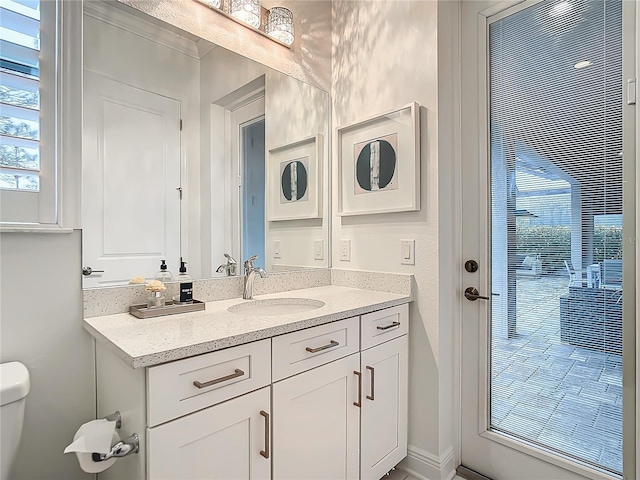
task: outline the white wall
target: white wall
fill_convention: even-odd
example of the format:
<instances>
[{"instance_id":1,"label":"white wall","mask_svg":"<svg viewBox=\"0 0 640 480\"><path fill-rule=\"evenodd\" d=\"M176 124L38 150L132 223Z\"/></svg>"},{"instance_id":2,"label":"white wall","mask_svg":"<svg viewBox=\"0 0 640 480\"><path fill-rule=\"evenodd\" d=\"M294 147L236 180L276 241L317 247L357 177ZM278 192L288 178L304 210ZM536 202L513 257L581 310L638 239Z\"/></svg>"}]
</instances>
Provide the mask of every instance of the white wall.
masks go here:
<instances>
[{"instance_id":1,"label":"white wall","mask_svg":"<svg viewBox=\"0 0 640 480\"><path fill-rule=\"evenodd\" d=\"M329 97L327 93L312 86L269 69L266 76L266 90L265 107L267 150L289 144L322 133L322 157L319 161L322 178L322 196L320 206L323 218L267 222L265 234L265 250L268 263L292 266L303 266L324 267L328 266L328 232L330 195L326 189L329 181L329 118L330 112ZM323 240L323 260L314 259L314 240ZM273 240L279 240L281 258L274 259Z\"/></svg>"},{"instance_id":2,"label":"white wall","mask_svg":"<svg viewBox=\"0 0 640 480\"><path fill-rule=\"evenodd\" d=\"M229 170L229 135L225 136L225 119L226 111L221 104L223 98L228 99L239 88L264 75L265 99L265 118L266 150L294 142L320 133L324 136L322 171L326 186L329 172L328 154L329 120L329 95L322 90L222 48L215 48L201 59L201 123L202 181L210 179L212 185L222 186L220 182ZM309 267L328 267L329 194L323 194L321 207L323 216L319 219L267 222L265 233L265 268L269 271L274 270L274 263L285 265ZM232 247L235 243L231 237L232 226L238 220L228 213L234 212L229 197L238 194L227 186L206 190L202 187L203 196L202 225L203 234L210 230L211 252L225 251L235 255ZM313 243L317 238L323 240L324 255L322 260L314 260ZM273 259L273 239L281 240L281 259ZM228 217L225 223L229 228L221 229L211 222L224 216ZM211 259L213 267L225 261L223 257ZM211 204L212 214L207 214L204 204ZM209 244L204 239L203 245ZM265 158L268 162L268 152Z\"/></svg>"},{"instance_id":3,"label":"white wall","mask_svg":"<svg viewBox=\"0 0 640 480\"><path fill-rule=\"evenodd\" d=\"M430 479L448 475L455 465L454 452L456 429L454 418L454 351L457 278L452 270L459 266L453 259L455 252L455 124L454 111L455 87L449 75L455 74L457 2L413 1L394 1L356 2L339 0L333 2L333 74L332 81L333 125L339 127L416 101L421 105L421 210L417 212L346 217L333 216L333 267L415 274L417 297L411 308L409 427L410 458L403 465ZM415 266L400 265L400 239L415 239ZM341 239L351 239L351 262L340 261L338 245ZM336 163L338 146L333 142L333 204L337 205L338 176ZM439 38L438 22L446 23L447 37ZM437 92L443 82L443 95Z\"/></svg>"},{"instance_id":4,"label":"white wall","mask_svg":"<svg viewBox=\"0 0 640 480\"><path fill-rule=\"evenodd\" d=\"M239 240L233 238L239 218L237 209L238 191L231 186L230 159L231 151L227 120L228 112L223 105L219 104L223 98L261 76L269 69L263 65L223 48L215 48L201 58L200 126L201 130L202 213L201 218L203 241L203 266L205 279L213 274L217 265L226 263L222 253L228 253L241 261L234 249Z\"/></svg>"},{"instance_id":5,"label":"white wall","mask_svg":"<svg viewBox=\"0 0 640 480\"><path fill-rule=\"evenodd\" d=\"M27 398L23 434L12 478L17 480L56 479L72 480L93 478L80 470L75 455L63 455L64 448L72 441L74 433L80 424L95 418L95 381L94 346L92 338L82 327L81 265L80 261L81 235L77 230L70 234L0 233L0 353L0 362L21 361L30 370L31 390Z\"/></svg>"}]
</instances>

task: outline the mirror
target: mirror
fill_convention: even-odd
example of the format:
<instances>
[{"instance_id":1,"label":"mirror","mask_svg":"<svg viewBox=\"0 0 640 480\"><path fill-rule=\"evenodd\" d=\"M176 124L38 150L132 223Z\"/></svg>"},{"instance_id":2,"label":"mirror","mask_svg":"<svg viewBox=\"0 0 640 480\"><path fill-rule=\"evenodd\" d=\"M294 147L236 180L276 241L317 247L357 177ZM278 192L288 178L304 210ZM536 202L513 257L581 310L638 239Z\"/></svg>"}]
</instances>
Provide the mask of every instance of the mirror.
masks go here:
<instances>
[{"instance_id":1,"label":"mirror","mask_svg":"<svg viewBox=\"0 0 640 480\"><path fill-rule=\"evenodd\" d=\"M258 253L257 264L272 272L329 266L328 244L329 199L327 194L329 178L329 95L325 92L118 2L84 2L83 171L83 264L94 272L83 277L85 288L127 284L134 275L153 279L163 259L174 276L178 274L180 256L187 262L188 274L197 279L227 274L225 252L237 261L236 275L242 275L242 261Z\"/></svg>"}]
</instances>

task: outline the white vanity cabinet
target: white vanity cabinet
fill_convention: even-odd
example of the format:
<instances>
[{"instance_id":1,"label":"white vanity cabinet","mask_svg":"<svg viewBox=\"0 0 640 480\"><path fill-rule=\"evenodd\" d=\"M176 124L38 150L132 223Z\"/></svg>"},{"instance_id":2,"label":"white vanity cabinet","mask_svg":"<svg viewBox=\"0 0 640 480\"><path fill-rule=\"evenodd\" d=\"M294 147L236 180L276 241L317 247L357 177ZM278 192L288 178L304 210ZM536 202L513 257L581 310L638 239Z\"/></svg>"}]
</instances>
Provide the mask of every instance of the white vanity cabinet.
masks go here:
<instances>
[{"instance_id":1,"label":"white vanity cabinet","mask_svg":"<svg viewBox=\"0 0 640 480\"><path fill-rule=\"evenodd\" d=\"M379 479L407 455L408 341L408 304L273 338L273 433L274 439L273 480L322 479ZM356 336L361 337L362 353L354 346ZM286 374L303 372L276 382ZM311 364L305 372L304 362ZM341 354L347 357L333 361Z\"/></svg>"},{"instance_id":2,"label":"white vanity cabinet","mask_svg":"<svg viewBox=\"0 0 640 480\"><path fill-rule=\"evenodd\" d=\"M285 480L314 479L357 479L359 468L359 438L360 410L353 403L357 396L357 382L353 372L359 369L358 353L282 381L273 385L273 408L274 416L273 435L275 447L273 461L273 478Z\"/></svg>"},{"instance_id":3,"label":"white vanity cabinet","mask_svg":"<svg viewBox=\"0 0 640 480\"><path fill-rule=\"evenodd\" d=\"M363 393L361 413L361 435L360 478L370 480L379 479L407 455L407 397L408 393L407 382L408 345L407 336L405 335L362 352L361 357L361 369L363 376Z\"/></svg>"},{"instance_id":4,"label":"white vanity cabinet","mask_svg":"<svg viewBox=\"0 0 640 480\"><path fill-rule=\"evenodd\" d=\"M359 434L360 412L356 404L359 384L355 372L359 372L359 318L355 317L273 338L273 380L289 377L273 383L273 436L275 445L273 461L273 478L285 480L314 479L357 479L359 468Z\"/></svg>"},{"instance_id":5,"label":"white vanity cabinet","mask_svg":"<svg viewBox=\"0 0 640 480\"><path fill-rule=\"evenodd\" d=\"M361 317L362 333L362 351L360 355L360 366L363 377L361 419L360 479L366 480L378 480L407 455L408 395L408 304L364 315Z\"/></svg>"},{"instance_id":6,"label":"white vanity cabinet","mask_svg":"<svg viewBox=\"0 0 640 480\"><path fill-rule=\"evenodd\" d=\"M100 480L210 479L322 480L363 479L378 480L407 455L407 362L408 304L403 305L197 356L143 369L131 369L100 344L97 349L98 417L121 410L124 434L135 432L140 435L140 453L117 461L115 465L99 475Z\"/></svg>"},{"instance_id":7,"label":"white vanity cabinet","mask_svg":"<svg viewBox=\"0 0 640 480\"><path fill-rule=\"evenodd\" d=\"M266 387L259 390L156 427L150 428L147 433L147 443L148 453L147 460L148 478L156 480L165 479L209 479L242 480L267 480L271 478L270 458L270 388Z\"/></svg>"},{"instance_id":8,"label":"white vanity cabinet","mask_svg":"<svg viewBox=\"0 0 640 480\"><path fill-rule=\"evenodd\" d=\"M271 382L271 338L143 369L131 369L98 343L97 350L97 394L98 418L119 410L122 416L122 434L138 433L140 440L140 453L119 460L110 468L99 474L100 480L221 479L254 480L271 478L270 442Z\"/></svg>"},{"instance_id":9,"label":"white vanity cabinet","mask_svg":"<svg viewBox=\"0 0 640 480\"><path fill-rule=\"evenodd\" d=\"M270 422L271 398L269 385L271 381L271 346L269 339L149 368L147 375L147 424L147 475L149 479L208 479L213 478L247 480L270 479Z\"/></svg>"}]
</instances>

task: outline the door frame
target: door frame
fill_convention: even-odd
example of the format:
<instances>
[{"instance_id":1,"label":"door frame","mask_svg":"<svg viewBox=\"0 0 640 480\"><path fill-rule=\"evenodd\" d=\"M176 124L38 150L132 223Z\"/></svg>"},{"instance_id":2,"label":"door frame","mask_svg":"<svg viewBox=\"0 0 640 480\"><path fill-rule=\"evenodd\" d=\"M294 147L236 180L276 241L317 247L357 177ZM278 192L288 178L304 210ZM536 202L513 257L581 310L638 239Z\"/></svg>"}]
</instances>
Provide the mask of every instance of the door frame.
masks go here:
<instances>
[{"instance_id":1,"label":"door frame","mask_svg":"<svg viewBox=\"0 0 640 480\"><path fill-rule=\"evenodd\" d=\"M635 154L635 212L635 250L630 244L628 249L635 252L635 314L640 313L640 295L636 294L640 281L640 226L640 222L636 219L640 209L640 159L640 120L638 116L638 99L633 107L625 108L624 126L635 132L635 153L631 145L625 149L625 153ZM623 49L626 45L630 50L623 53L623 80L634 77L636 81L636 98L639 92L638 83L640 79L640 6L637 1L628 6L627 17L622 20L633 26L632 8L635 8L635 38L623 37ZM633 445L635 456L635 478L640 477L640 454L636 453L640 446L640 323L636 320L635 329L635 365L629 366L635 368L635 372L627 371L623 369L623 374L628 378L633 378L635 373L635 445ZM628 467L631 471L634 466L633 459L625 461L623 456L623 468ZM624 439L633 438L633 432L626 433L623 429ZM623 419L625 413L634 409L632 405L627 408L623 405ZM625 305L633 305L632 299ZM633 339L628 343L633 347Z\"/></svg>"},{"instance_id":2,"label":"door frame","mask_svg":"<svg viewBox=\"0 0 640 480\"><path fill-rule=\"evenodd\" d=\"M490 228L475 235L464 235L464 226L471 220L479 225L490 225L490 209L481 208L472 198L489 198L489 120L488 89L489 83L487 34L490 16L494 20L534 5L542 0L498 0L479 13L477 21L477 66L472 61L468 71L477 81L470 86L465 80L463 6L460 10L460 54L461 66L460 99L460 139L461 183L466 172L478 179L477 186L471 192L462 182L462 221L461 244L463 257L484 260L486 265L491 263L490 241L491 237ZM463 370L463 352L465 348L463 333L465 323L476 322L478 326L478 370L476 378L478 395L477 401L478 435L487 439L566 470L589 478L602 480L615 478L596 469L568 460L561 456L490 431L488 414L489 402L489 385L484 382L490 370L490 359L487 344L489 337L489 303L478 308L478 302L467 302L461 293L467 285L476 285L480 292L488 292L490 287L490 270L481 266L480 275L463 272L459 298L462 303L459 348L459 390L460 394L459 429L460 462L464 465L463 426L464 400L461 393L468 389ZM633 265L635 270L627 268L624 280L630 292L626 299L623 323L630 338L624 348L640 351L640 337L635 327L635 313L640 311L640 296L635 295L636 280L640 286L640 247L636 241L640 236L640 222L635 225L635 215L640 209L640 198L634 193L640 191L640 178L632 161L625 164L625 178L628 184L635 185L635 192L626 193L627 201L624 213L627 226L627 238L635 237L635 242L628 242L624 253L627 265ZM635 389L626 389L624 399L624 418L635 417L634 421L625 422L623 458L626 479L635 479L640 472L640 455L636 455L635 449L640 443L640 406L637 401L640 396L640 355L634 356L625 352L623 374L625 379L635 379ZM637 67L640 63L640 50L634 46L640 32L640 8L635 8L634 1L623 1L623 78L639 77ZM636 166L640 158L640 131L634 136L636 114L624 104L625 153L636 158ZM477 116L476 129L465 120L465 114ZM469 144L476 145L476 152L469 151Z\"/></svg>"},{"instance_id":3,"label":"door frame","mask_svg":"<svg viewBox=\"0 0 640 480\"><path fill-rule=\"evenodd\" d=\"M227 137L230 141L229 150L228 176L227 181L230 186L231 198L231 216L228 231L232 232L230 245L225 247L225 251L232 251L231 255L240 262L244 261L242 249L242 197L241 193L242 181L242 154L243 156L241 137L242 127L265 120L265 100L264 91L257 92L257 99L254 95L248 100L235 105L227 110L227 128L229 133ZM266 161L266 150L265 152L265 163ZM242 275L242 271L237 274Z\"/></svg>"}]
</instances>

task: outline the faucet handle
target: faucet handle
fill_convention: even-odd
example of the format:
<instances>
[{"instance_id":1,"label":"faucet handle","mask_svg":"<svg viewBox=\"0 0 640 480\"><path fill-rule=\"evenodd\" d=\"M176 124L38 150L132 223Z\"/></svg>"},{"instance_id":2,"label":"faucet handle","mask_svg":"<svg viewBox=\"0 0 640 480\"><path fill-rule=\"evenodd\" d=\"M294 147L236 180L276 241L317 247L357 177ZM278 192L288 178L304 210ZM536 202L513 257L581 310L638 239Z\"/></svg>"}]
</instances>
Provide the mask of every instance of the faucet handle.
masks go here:
<instances>
[{"instance_id":1,"label":"faucet handle","mask_svg":"<svg viewBox=\"0 0 640 480\"><path fill-rule=\"evenodd\" d=\"M251 269L255 268L254 263L254 262L258 257L258 255L256 254L251 257L244 262L244 267L247 269Z\"/></svg>"},{"instance_id":2,"label":"faucet handle","mask_svg":"<svg viewBox=\"0 0 640 480\"><path fill-rule=\"evenodd\" d=\"M224 257L225 256L227 260L227 264L231 264L236 265L237 263L237 262L233 257L226 253L224 253Z\"/></svg>"}]
</instances>

